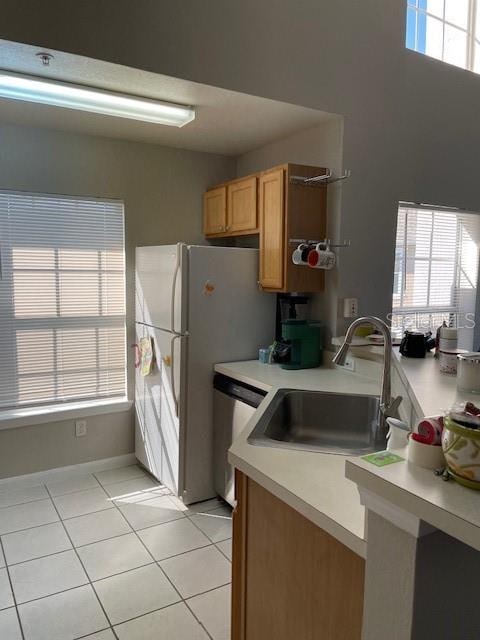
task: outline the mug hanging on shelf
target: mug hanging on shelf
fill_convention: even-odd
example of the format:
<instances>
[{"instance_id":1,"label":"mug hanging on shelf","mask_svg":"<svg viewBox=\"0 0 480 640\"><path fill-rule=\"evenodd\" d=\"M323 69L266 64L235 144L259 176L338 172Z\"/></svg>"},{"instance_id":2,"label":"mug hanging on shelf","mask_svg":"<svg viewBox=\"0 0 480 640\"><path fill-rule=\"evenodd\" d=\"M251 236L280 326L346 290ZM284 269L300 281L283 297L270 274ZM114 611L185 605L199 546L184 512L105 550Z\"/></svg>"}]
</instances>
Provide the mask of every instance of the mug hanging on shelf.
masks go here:
<instances>
[{"instance_id":1,"label":"mug hanging on shelf","mask_svg":"<svg viewBox=\"0 0 480 640\"><path fill-rule=\"evenodd\" d=\"M295 265L308 265L308 258L311 248L308 244L302 243L294 250L292 256L292 260Z\"/></svg>"},{"instance_id":2,"label":"mug hanging on shelf","mask_svg":"<svg viewBox=\"0 0 480 640\"><path fill-rule=\"evenodd\" d=\"M292 245L297 244L297 248L292 252L292 263L298 266L308 266L311 268L327 270L333 269L336 265L337 260L336 255L332 250L332 247L339 248L343 248L350 247L350 241L345 242L338 244L331 244L330 240L326 239L322 241L301 239L291 239L287 242Z\"/></svg>"},{"instance_id":3,"label":"mug hanging on shelf","mask_svg":"<svg viewBox=\"0 0 480 640\"><path fill-rule=\"evenodd\" d=\"M315 248L310 251L308 255L308 265L312 268L328 270L333 269L336 263L336 256L330 248L329 244L322 243L318 243Z\"/></svg>"}]
</instances>

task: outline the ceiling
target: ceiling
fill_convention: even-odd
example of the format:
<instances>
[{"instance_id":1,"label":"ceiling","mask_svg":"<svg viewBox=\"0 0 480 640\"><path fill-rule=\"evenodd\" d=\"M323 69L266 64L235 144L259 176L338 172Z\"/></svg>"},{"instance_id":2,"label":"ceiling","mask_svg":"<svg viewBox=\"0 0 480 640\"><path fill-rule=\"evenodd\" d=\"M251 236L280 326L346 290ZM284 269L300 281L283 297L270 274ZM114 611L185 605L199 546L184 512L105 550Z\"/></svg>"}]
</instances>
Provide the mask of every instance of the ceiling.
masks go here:
<instances>
[{"instance_id":1,"label":"ceiling","mask_svg":"<svg viewBox=\"0 0 480 640\"><path fill-rule=\"evenodd\" d=\"M31 103L0 99L0 124L13 124L38 127L152 143L181 148L232 155L239 155L299 131L313 127L334 117L328 113L187 81L71 54L49 51L54 57L49 66L43 66L37 55L41 49L34 46L0 40L0 69L7 70L76 83L104 89L194 106L196 110L196 119L182 128L177 128Z\"/></svg>"}]
</instances>

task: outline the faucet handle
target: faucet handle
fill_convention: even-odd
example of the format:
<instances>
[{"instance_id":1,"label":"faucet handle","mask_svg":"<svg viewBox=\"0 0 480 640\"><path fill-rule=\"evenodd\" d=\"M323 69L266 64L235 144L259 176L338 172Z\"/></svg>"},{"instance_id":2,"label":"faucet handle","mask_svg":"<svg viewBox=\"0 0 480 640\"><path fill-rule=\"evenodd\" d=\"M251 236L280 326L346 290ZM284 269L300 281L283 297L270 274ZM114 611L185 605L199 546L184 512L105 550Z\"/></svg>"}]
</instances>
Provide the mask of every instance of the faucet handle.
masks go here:
<instances>
[{"instance_id":1,"label":"faucet handle","mask_svg":"<svg viewBox=\"0 0 480 640\"><path fill-rule=\"evenodd\" d=\"M389 417L398 419L400 418L399 413L399 407L403 399L401 395L396 397L392 398L388 406L384 405L382 408L382 412L385 418Z\"/></svg>"}]
</instances>

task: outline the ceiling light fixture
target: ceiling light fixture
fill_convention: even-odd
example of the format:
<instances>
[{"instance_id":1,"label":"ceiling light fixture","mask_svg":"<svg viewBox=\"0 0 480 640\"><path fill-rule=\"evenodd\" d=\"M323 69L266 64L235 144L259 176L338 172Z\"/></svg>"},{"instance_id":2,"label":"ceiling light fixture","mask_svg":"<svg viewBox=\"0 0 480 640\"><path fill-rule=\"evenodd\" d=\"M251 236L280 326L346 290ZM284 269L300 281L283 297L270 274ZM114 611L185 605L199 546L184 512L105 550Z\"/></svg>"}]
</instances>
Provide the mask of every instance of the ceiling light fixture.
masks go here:
<instances>
[{"instance_id":1,"label":"ceiling light fixture","mask_svg":"<svg viewBox=\"0 0 480 640\"><path fill-rule=\"evenodd\" d=\"M193 107L160 101L102 90L35 77L16 74L0 70L0 97L9 99L43 104L84 111L158 124L181 127L195 119L195 111Z\"/></svg>"}]
</instances>

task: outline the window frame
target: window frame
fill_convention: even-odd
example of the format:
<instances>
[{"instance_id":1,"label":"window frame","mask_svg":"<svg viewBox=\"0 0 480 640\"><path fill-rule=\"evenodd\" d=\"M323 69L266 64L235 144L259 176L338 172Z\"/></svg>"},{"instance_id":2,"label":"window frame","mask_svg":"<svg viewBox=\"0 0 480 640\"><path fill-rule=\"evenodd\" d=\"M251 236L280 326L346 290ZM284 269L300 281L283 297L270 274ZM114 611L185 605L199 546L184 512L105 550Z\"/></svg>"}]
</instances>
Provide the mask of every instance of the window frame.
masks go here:
<instances>
[{"instance_id":1,"label":"window frame","mask_svg":"<svg viewBox=\"0 0 480 640\"><path fill-rule=\"evenodd\" d=\"M475 71L475 51L477 44L480 49L480 29L477 37L476 31L478 11L480 13L480 0L468 0L468 14L466 27L462 27L446 19L446 0L444 0L443 9L443 16L441 17L423 8L418 6L418 0L413 5L407 0L406 23L406 36L405 38L406 48L431 58L474 73L480 73L480 71ZM440 58L432 56L418 48L418 15L433 18L442 24L442 55ZM445 59L445 26L461 31L466 34L465 66L457 65ZM408 45L409 31L408 19L409 11L415 12L416 16L414 40L414 49ZM479 70L480 68L480 59L479 61Z\"/></svg>"},{"instance_id":2,"label":"window frame","mask_svg":"<svg viewBox=\"0 0 480 640\"><path fill-rule=\"evenodd\" d=\"M459 294L462 290L461 282L462 274L468 281L477 298L480 290L480 254L477 258L477 278L474 284L462 268L462 254L463 244L461 235L465 221L462 222L462 215L480 215L472 212L463 211L448 207L415 204L410 202L400 202L398 206L397 219L397 230L395 244L395 257L401 249L403 253L403 258L401 263L400 294L395 289L395 278L398 271L394 272L392 287L392 308L391 315L392 325L395 319L400 321L402 335L405 330L405 321L409 316L417 318L414 329L431 330L436 327L418 326L418 317L423 316L443 316L449 326L457 326L457 321L463 312L459 302ZM408 219L409 211L417 214L421 212L432 214L432 222L428 256L413 257L414 262L426 262L428 266L428 276L429 280L426 289L427 301L430 300L432 268L433 263L453 262L454 267L453 284L450 299L450 304L420 306L402 305L407 284L407 264L408 260L406 242L408 231ZM438 257L433 257L434 215L444 213L456 215L456 233L454 251L454 260ZM402 243L397 245L398 233L398 223L401 210L405 210L405 224ZM399 295L399 305L394 307L395 299Z\"/></svg>"},{"instance_id":3,"label":"window frame","mask_svg":"<svg viewBox=\"0 0 480 640\"><path fill-rule=\"evenodd\" d=\"M123 344L124 366L120 367L124 374L124 383L122 392L102 395L70 397L44 401L33 400L26 403L0 407L0 430L73 418L128 410L132 404L128 397L127 319L126 277L125 208L123 201L82 195L75 196L71 195L31 192L2 189L1 193L10 196L19 196L90 202L100 205L109 203L118 206L121 217L121 239L123 254L120 271L102 265L99 258L98 267L90 271L99 276L99 306L98 313L87 316L77 315L61 315L59 311L60 291L59 284L62 273L77 272L75 265L66 267L59 265L60 244L48 248L53 250L54 266L44 270L54 273L56 314L33 318L16 316L12 305L6 307L1 328L14 343L16 334L23 324L27 326L38 321L40 331L42 323L55 334L55 329L88 329L90 323L96 330L95 350L98 364L99 342L98 331L102 329L102 324L106 329L118 325L124 333ZM111 273L121 273L123 293L123 314L101 315L103 299L101 293L105 285L102 276ZM14 275L24 270L14 265L14 249L13 242L10 237L1 247L0 276L2 270L11 277L9 288L13 297ZM51 372L55 388L58 383L57 378L63 374L56 358ZM17 366L18 350L14 348L11 363L14 363L14 376L18 379ZM31 271L36 273L43 271L39 268L24 268L26 272ZM77 371L88 373L89 368L81 367ZM97 366L95 370L97 378L102 369ZM52 348L55 357L56 349L55 344ZM121 371L119 367L115 367L111 370ZM7 225L7 229L11 232L11 227ZM65 236L67 245L69 236Z\"/></svg>"}]
</instances>

